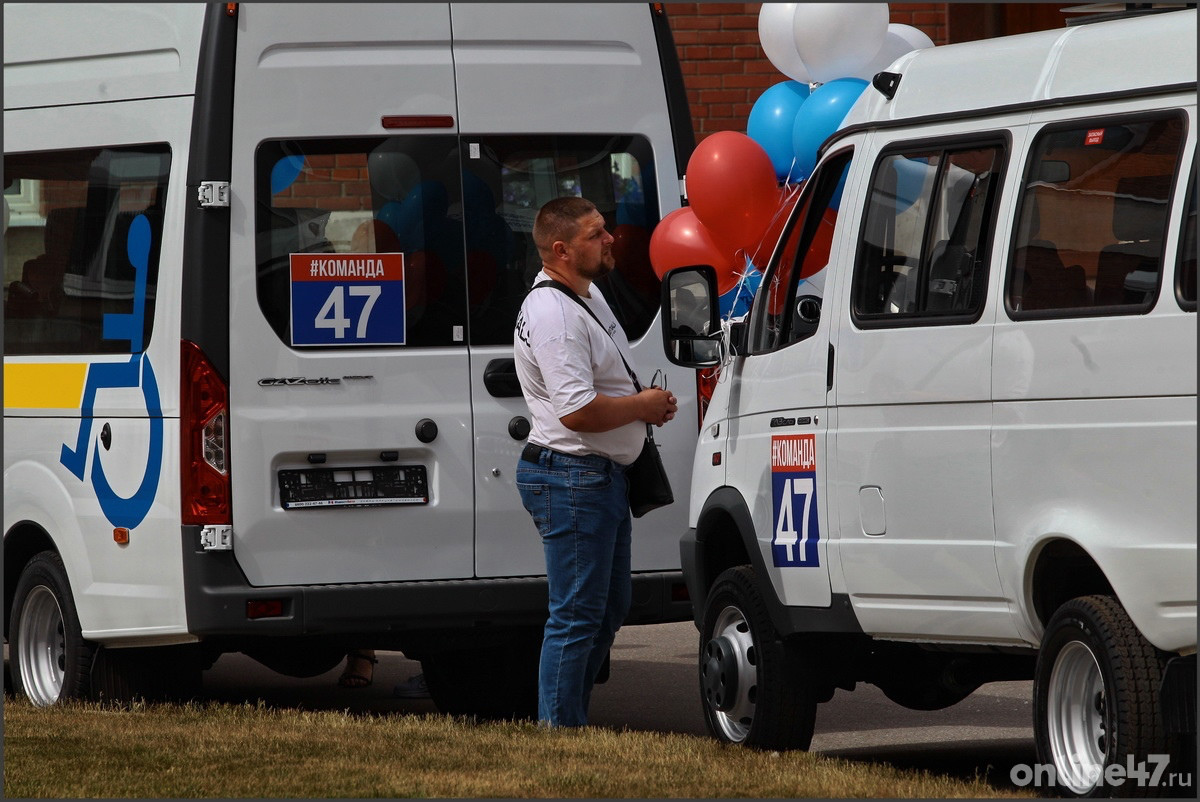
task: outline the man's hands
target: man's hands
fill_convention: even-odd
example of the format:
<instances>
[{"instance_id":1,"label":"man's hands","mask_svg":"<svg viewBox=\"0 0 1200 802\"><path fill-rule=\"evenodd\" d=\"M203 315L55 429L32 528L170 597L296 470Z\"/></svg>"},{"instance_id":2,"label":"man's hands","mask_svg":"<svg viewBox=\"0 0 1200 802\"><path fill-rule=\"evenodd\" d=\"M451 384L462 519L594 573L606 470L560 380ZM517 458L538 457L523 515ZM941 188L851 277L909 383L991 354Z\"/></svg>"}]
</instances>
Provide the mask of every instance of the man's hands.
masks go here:
<instances>
[{"instance_id":1,"label":"man's hands","mask_svg":"<svg viewBox=\"0 0 1200 802\"><path fill-rule=\"evenodd\" d=\"M673 419L677 410L677 398L668 391L661 388L651 387L644 389L638 394L638 398L644 401L645 407L641 420L660 427L668 421Z\"/></svg>"}]
</instances>

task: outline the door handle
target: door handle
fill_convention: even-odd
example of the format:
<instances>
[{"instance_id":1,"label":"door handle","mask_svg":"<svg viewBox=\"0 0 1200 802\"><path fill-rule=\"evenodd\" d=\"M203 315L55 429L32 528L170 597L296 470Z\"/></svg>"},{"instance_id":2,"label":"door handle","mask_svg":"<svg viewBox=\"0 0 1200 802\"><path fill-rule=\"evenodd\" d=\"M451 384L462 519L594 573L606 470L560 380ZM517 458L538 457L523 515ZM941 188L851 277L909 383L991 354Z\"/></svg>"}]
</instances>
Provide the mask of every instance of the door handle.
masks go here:
<instances>
[{"instance_id":1,"label":"door handle","mask_svg":"<svg viewBox=\"0 0 1200 802\"><path fill-rule=\"evenodd\" d=\"M490 361L485 368L483 376L484 386L493 397L522 397L522 392L515 368L515 360L511 358L498 358Z\"/></svg>"}]
</instances>

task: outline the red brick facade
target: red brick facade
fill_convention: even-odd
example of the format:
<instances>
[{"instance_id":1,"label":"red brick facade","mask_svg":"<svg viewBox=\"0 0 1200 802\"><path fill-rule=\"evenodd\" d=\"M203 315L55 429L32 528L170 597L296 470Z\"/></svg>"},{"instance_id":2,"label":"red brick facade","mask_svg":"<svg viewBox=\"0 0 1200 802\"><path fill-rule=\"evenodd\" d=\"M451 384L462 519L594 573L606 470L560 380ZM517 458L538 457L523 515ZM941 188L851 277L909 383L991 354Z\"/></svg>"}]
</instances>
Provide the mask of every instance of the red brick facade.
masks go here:
<instances>
[{"instance_id":1,"label":"red brick facade","mask_svg":"<svg viewBox=\"0 0 1200 802\"><path fill-rule=\"evenodd\" d=\"M665 8L680 59L697 140L717 131L735 130L744 132L751 107L764 90L787 78L768 61L759 42L757 26L760 3L665 3ZM890 21L920 28L936 45L1061 26L1064 18L1056 4L890 3Z\"/></svg>"}]
</instances>

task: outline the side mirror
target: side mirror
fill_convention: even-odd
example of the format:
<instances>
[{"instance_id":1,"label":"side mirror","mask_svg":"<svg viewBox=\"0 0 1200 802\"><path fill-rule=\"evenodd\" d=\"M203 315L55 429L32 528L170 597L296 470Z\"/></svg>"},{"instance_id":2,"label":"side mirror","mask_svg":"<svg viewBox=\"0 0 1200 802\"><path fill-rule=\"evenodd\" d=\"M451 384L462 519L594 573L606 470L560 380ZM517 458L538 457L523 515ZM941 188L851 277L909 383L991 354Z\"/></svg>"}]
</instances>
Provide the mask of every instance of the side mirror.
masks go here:
<instances>
[{"instance_id":1,"label":"side mirror","mask_svg":"<svg viewBox=\"0 0 1200 802\"><path fill-rule=\"evenodd\" d=\"M680 366L695 368L712 367L720 363L722 333L719 320L715 269L708 265L697 265L672 269L665 275L662 287L661 306L663 314L664 351L669 361Z\"/></svg>"}]
</instances>

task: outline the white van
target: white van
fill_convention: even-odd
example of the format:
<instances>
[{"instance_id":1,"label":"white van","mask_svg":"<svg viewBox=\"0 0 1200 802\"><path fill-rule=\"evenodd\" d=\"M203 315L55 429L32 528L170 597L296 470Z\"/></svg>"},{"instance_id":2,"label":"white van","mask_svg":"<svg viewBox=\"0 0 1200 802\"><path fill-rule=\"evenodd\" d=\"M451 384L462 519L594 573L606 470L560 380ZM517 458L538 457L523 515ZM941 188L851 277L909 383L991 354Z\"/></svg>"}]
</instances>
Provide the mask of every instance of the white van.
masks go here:
<instances>
[{"instance_id":1,"label":"white van","mask_svg":"<svg viewBox=\"0 0 1200 802\"><path fill-rule=\"evenodd\" d=\"M529 234L538 206L555 195L580 194L594 201L610 221L621 268L603 287L645 371L660 367L659 283L648 262L649 231L682 201L680 175L694 145L691 123L667 20L650 4L146 4L4 4L5 345L4 540L5 625L16 688L40 705L91 693L110 697L188 691L219 654L241 650L282 673L310 677L332 669L350 648L398 649L422 662L434 701L445 711L502 715L536 710L536 662L547 599L541 543L515 488L513 472L530 426L511 358L515 311L540 264ZM691 616L676 543L687 512L682 502L647 515L635 524L633 623L681 621ZM681 423L661 432L663 456L679 488L685 486L699 420L693 371L671 367Z\"/></svg>"},{"instance_id":2,"label":"white van","mask_svg":"<svg viewBox=\"0 0 1200 802\"><path fill-rule=\"evenodd\" d=\"M955 704L987 681L1033 678L1038 754L1067 794L1124 793L1102 771L1191 754L1195 731L1197 406L1196 239L1196 12L1194 8L910 53L875 78L823 152L779 241L748 316L718 328L712 268L680 268L664 282L668 354L678 364L720 372L697 446L682 559L700 633L700 680L708 726L717 739L769 748L807 748L818 703L859 682L873 683L898 704L927 711Z\"/></svg>"}]
</instances>

